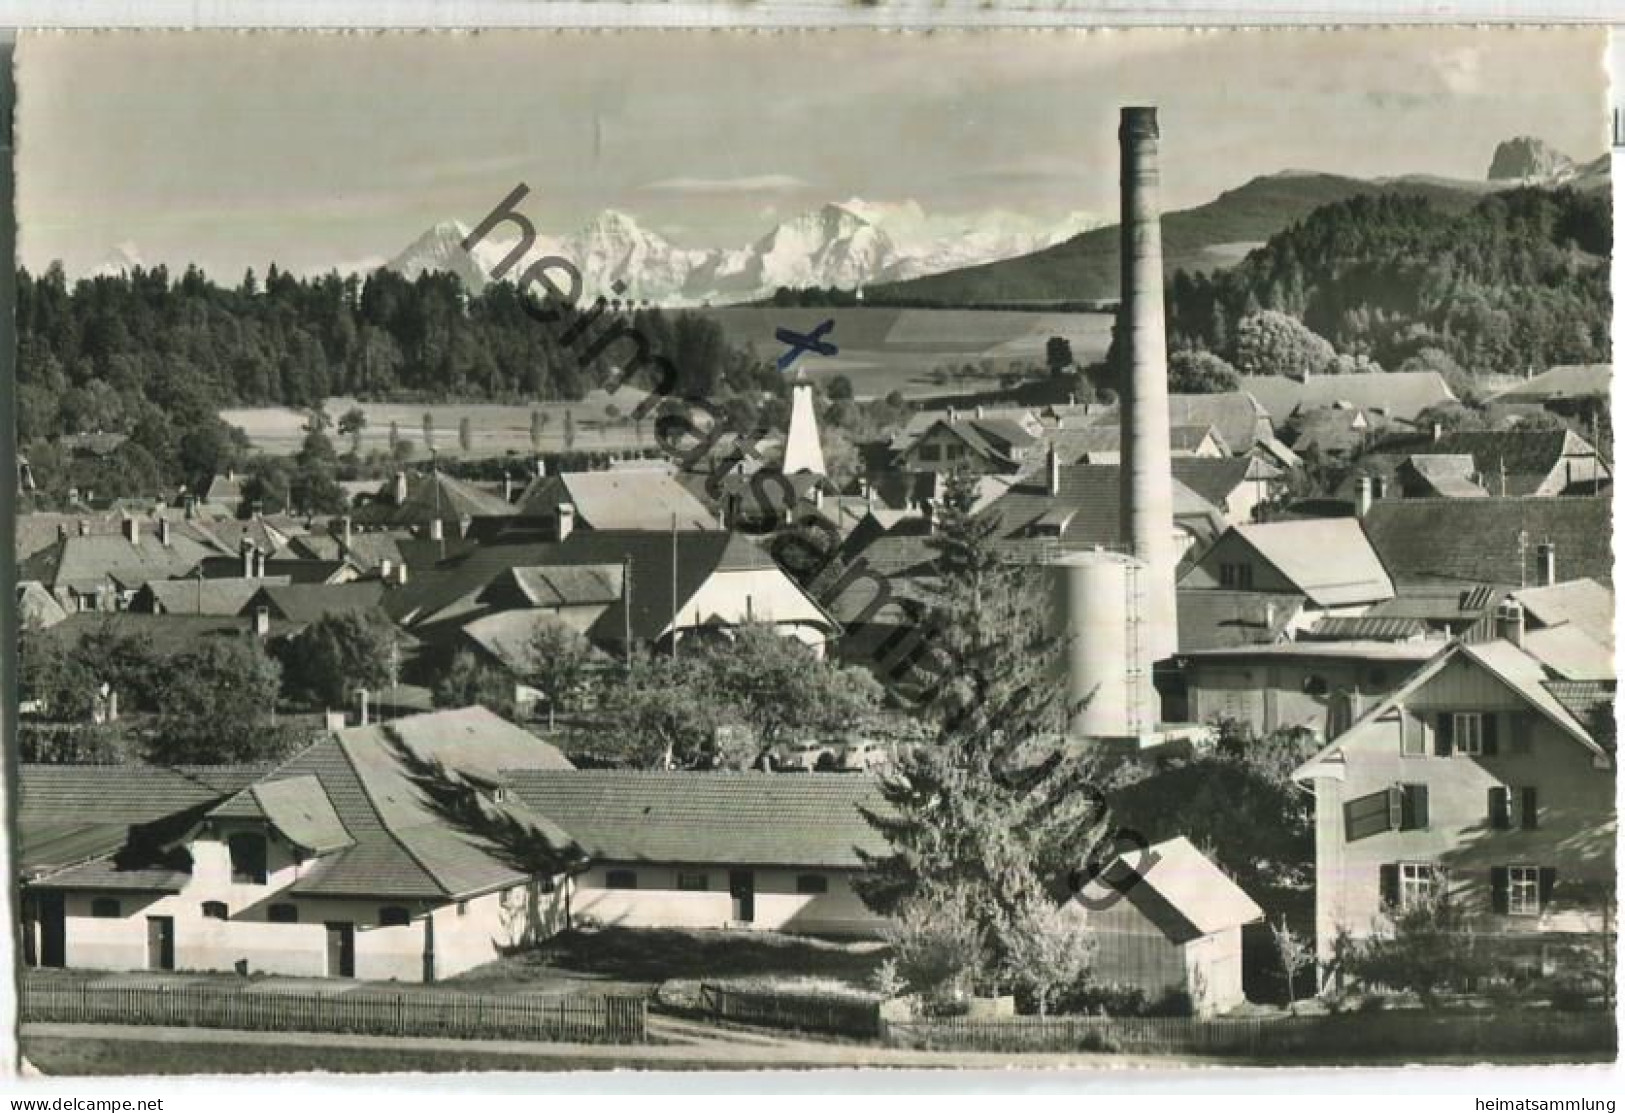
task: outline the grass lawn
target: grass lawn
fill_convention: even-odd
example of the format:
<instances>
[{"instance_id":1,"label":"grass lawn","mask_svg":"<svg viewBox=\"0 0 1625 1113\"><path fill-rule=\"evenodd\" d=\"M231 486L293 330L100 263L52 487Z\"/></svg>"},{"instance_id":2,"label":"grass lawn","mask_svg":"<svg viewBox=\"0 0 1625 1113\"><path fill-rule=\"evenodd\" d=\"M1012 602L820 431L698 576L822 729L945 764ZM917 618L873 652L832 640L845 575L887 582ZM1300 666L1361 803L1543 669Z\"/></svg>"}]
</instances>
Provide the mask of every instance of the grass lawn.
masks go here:
<instances>
[{"instance_id":1,"label":"grass lawn","mask_svg":"<svg viewBox=\"0 0 1625 1113\"><path fill-rule=\"evenodd\" d=\"M828 989L865 987L884 954L876 942L836 942L776 933L709 930L641 929L609 927L590 931L570 931L554 938L537 948L490 963L443 983L441 988L486 992L561 993L652 992L669 979L824 984Z\"/></svg>"}]
</instances>

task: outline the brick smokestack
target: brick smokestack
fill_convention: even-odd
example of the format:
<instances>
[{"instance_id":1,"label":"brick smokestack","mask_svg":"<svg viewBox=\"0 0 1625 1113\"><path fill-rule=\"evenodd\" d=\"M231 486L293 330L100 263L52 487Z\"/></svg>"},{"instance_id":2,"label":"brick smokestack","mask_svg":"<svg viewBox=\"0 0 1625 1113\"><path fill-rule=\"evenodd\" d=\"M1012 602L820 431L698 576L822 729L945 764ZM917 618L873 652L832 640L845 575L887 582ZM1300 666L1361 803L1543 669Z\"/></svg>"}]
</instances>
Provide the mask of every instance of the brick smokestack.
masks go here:
<instances>
[{"instance_id":1,"label":"brick smokestack","mask_svg":"<svg viewBox=\"0 0 1625 1113\"><path fill-rule=\"evenodd\" d=\"M1121 165L1121 274L1120 345L1128 368L1121 399L1124 446L1121 471L1121 511L1123 535L1144 565L1142 643L1153 661L1173 656L1177 648L1175 577L1177 558L1173 535L1172 486L1162 259L1160 228L1157 109L1149 107L1122 108L1119 133Z\"/></svg>"}]
</instances>

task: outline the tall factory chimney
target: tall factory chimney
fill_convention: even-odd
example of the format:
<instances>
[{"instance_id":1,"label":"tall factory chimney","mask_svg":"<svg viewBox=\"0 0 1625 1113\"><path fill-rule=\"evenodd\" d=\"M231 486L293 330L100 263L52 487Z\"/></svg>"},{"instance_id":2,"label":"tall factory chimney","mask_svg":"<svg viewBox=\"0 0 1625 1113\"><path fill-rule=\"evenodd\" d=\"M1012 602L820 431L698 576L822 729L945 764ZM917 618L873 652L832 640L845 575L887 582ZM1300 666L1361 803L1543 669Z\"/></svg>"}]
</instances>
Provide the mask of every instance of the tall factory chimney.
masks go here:
<instances>
[{"instance_id":1,"label":"tall factory chimney","mask_svg":"<svg viewBox=\"0 0 1625 1113\"><path fill-rule=\"evenodd\" d=\"M1124 445L1121 472L1121 513L1123 534L1144 566L1143 641L1152 660L1163 660L1177 652L1175 573L1177 562L1173 533L1172 489L1162 257L1160 229L1157 109L1150 107L1123 107L1119 131L1121 167L1121 278L1120 341L1128 366L1121 402Z\"/></svg>"}]
</instances>

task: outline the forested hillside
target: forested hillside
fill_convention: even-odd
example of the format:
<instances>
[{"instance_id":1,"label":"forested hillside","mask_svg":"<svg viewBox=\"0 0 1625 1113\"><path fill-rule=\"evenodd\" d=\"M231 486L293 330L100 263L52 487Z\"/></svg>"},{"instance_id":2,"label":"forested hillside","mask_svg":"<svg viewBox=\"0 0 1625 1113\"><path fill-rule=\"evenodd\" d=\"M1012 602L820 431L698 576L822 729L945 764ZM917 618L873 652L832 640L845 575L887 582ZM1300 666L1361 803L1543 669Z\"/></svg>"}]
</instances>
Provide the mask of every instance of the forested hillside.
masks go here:
<instances>
[{"instance_id":1,"label":"forested hillside","mask_svg":"<svg viewBox=\"0 0 1625 1113\"><path fill-rule=\"evenodd\" d=\"M1445 183L1419 179L1373 182L1320 173L1283 173L1255 179L1199 207L1164 213L1162 223L1165 272L1208 271L1234 263L1248 246L1257 245L1319 208L1358 196L1416 195L1429 198L1444 212L1465 210L1479 195L1476 183ZM1061 244L1026 256L867 289L867 304L974 306L1114 300L1120 295L1119 229L1115 224L1083 233Z\"/></svg>"},{"instance_id":2,"label":"forested hillside","mask_svg":"<svg viewBox=\"0 0 1625 1113\"><path fill-rule=\"evenodd\" d=\"M602 383L610 370L602 358L586 365L579 357L589 342L560 325L545 326L525 313L515 287L503 282L471 297L450 274L428 274L411 281L386 270L361 278L330 275L302 280L270 268L261 284L251 270L236 288L217 285L193 267L175 282L163 267L68 285L59 266L39 275L19 274L19 436L23 442L64 433L133 432L154 408L171 418L256 403L309 407L334 394L369 398L533 400L575 399ZM684 395L714 397L776 383L770 364L728 345L719 326L699 316L628 307L632 322L652 347L680 367ZM631 352L622 342L605 353L612 360Z\"/></svg>"},{"instance_id":3,"label":"forested hillside","mask_svg":"<svg viewBox=\"0 0 1625 1113\"><path fill-rule=\"evenodd\" d=\"M1606 191L1515 189L1485 197L1465 212L1444 211L1423 197L1363 195L1318 209L1228 270L1210 274L1177 273L1170 286L1167 307L1171 347L1205 349L1234 360L1241 320L1269 309L1296 317L1345 355L1368 357L1390 371L1427 349L1442 351L1470 375L1522 373L1564 363L1602 362L1609 359L1611 215Z\"/></svg>"},{"instance_id":4,"label":"forested hillside","mask_svg":"<svg viewBox=\"0 0 1625 1113\"><path fill-rule=\"evenodd\" d=\"M245 439L216 415L222 407L270 404L312 409L334 394L373 400L493 400L525 403L578 398L610 377L610 360L629 358L631 343L619 341L590 361L592 338L608 328L613 309L588 328L572 333L567 322L545 325L526 313L514 286L502 282L470 297L454 276L436 273L409 280L386 270L362 278L331 275L302 280L270 268L262 285L251 270L236 288L217 285L193 267L175 282L163 267L68 284L59 265L40 276L19 273L18 437L41 489L60 493L76 483L107 495L148 495L201 481L251 456ZM681 370L677 393L754 410L761 390L784 389L771 363L728 343L719 325L698 315L627 306L632 327ZM127 434L119 456L71 466L54 442L64 434Z\"/></svg>"}]
</instances>

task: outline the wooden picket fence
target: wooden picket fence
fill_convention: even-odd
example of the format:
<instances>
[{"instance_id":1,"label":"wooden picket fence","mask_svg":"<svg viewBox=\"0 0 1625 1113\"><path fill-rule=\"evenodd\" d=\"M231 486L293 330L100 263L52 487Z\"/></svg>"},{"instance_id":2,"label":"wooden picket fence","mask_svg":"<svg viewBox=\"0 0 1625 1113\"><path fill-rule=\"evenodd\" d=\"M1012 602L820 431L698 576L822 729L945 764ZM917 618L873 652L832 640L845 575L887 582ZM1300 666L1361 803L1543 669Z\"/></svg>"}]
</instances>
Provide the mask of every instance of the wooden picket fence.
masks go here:
<instances>
[{"instance_id":1,"label":"wooden picket fence","mask_svg":"<svg viewBox=\"0 0 1625 1113\"><path fill-rule=\"evenodd\" d=\"M831 1033L859 1038L873 1038L883 1034L878 1002L826 994L782 993L742 989L706 983L700 986L701 1005L706 1013L719 1019L806 1031Z\"/></svg>"},{"instance_id":2,"label":"wooden picket fence","mask_svg":"<svg viewBox=\"0 0 1625 1113\"><path fill-rule=\"evenodd\" d=\"M1478 1012L1392 1011L1321 1016L1262 1018L1118 1017L1020 1017L997 1019L939 1018L887 1022L884 1035L891 1044L921 1049L991 1051L1083 1051L1324 1061L1342 1056L1387 1055L1415 1057L1609 1051L1618 1049L1614 1017L1607 1012L1566 1013L1543 1010Z\"/></svg>"},{"instance_id":3,"label":"wooden picket fence","mask_svg":"<svg viewBox=\"0 0 1625 1113\"><path fill-rule=\"evenodd\" d=\"M216 986L117 986L25 979L21 1002L22 1021L170 1026L324 1033L637 1044L646 1041L646 1000L635 996L552 997L479 995L426 992L383 994L360 989L336 994L254 991Z\"/></svg>"}]
</instances>

